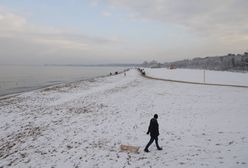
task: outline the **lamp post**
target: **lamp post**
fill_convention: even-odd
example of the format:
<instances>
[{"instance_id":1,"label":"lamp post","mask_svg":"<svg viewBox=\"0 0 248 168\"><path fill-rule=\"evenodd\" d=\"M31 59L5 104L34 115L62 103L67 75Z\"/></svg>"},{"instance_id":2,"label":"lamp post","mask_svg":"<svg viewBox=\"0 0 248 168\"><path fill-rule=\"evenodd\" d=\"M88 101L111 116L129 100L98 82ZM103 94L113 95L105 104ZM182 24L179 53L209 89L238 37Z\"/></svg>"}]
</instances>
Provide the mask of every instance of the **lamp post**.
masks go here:
<instances>
[{"instance_id":1,"label":"lamp post","mask_svg":"<svg viewBox=\"0 0 248 168\"><path fill-rule=\"evenodd\" d=\"M244 72L245 70L245 66L248 66L248 62L243 61L241 62L244 66L243 67Z\"/></svg>"},{"instance_id":2,"label":"lamp post","mask_svg":"<svg viewBox=\"0 0 248 168\"><path fill-rule=\"evenodd\" d=\"M206 80L206 71L205 73L207 65L205 63L203 73L203 81L205 84Z\"/></svg>"},{"instance_id":3,"label":"lamp post","mask_svg":"<svg viewBox=\"0 0 248 168\"><path fill-rule=\"evenodd\" d=\"M203 72L203 77L204 79L203 78L205 84L205 68Z\"/></svg>"}]
</instances>

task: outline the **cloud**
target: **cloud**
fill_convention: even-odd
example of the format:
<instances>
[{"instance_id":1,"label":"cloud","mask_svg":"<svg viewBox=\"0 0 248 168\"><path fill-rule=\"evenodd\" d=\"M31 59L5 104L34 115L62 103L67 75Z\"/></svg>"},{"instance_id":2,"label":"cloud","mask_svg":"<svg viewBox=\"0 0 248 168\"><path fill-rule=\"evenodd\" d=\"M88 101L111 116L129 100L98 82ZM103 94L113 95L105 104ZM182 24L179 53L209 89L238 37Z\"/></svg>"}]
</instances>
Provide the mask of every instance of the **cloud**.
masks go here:
<instances>
[{"instance_id":1,"label":"cloud","mask_svg":"<svg viewBox=\"0 0 248 168\"><path fill-rule=\"evenodd\" d=\"M40 59L42 59L44 63L49 61L52 57L62 61L61 58L66 54L70 55L70 57L75 59L68 60L71 61L77 62L77 60L87 60L94 59L90 56L94 55L96 57L100 55L103 51L108 49L121 43L120 39L115 38L111 37L97 37L85 35L73 30L70 30L61 28L57 28L46 26L40 26L32 24L23 16L17 14L8 9L4 8L0 8L0 63L6 63L11 62L19 60L23 62L27 61L31 62Z\"/></svg>"},{"instance_id":2,"label":"cloud","mask_svg":"<svg viewBox=\"0 0 248 168\"><path fill-rule=\"evenodd\" d=\"M39 26L28 23L26 19L24 17L17 15L16 14L6 10L0 9L0 37L19 38L31 40L33 42L49 44L53 45L57 45L57 47L74 48L74 47L78 49L86 49L86 46L90 45L107 44L112 43L116 43L117 41L110 38L91 37L86 35L81 34L71 30L60 29L52 27L44 26Z\"/></svg>"},{"instance_id":3,"label":"cloud","mask_svg":"<svg viewBox=\"0 0 248 168\"><path fill-rule=\"evenodd\" d=\"M107 11L103 11L102 14L103 16L108 17L112 15L112 13Z\"/></svg>"},{"instance_id":4,"label":"cloud","mask_svg":"<svg viewBox=\"0 0 248 168\"><path fill-rule=\"evenodd\" d=\"M132 62L143 62L144 60L157 59L162 61L188 58L194 56L203 56L220 55L232 52L237 53L247 50L248 38L248 13L246 12L248 4L248 0L186 0L99 0L93 0L89 5L97 6L93 12L100 12L104 16L115 16L110 19L107 26L100 27L103 22L98 18L89 17L89 20L99 27L92 29L91 33L97 34L102 33L103 37L88 35L77 30L33 24L24 16L5 8L0 8L0 63L15 61L16 62L38 62L43 63L52 62L56 63L60 62L69 63L103 63L125 61ZM116 19L120 19L120 26L116 26ZM90 23L84 20L82 25ZM121 28L121 24L126 25ZM127 16L127 18L119 18ZM149 26L141 26L150 24Z\"/></svg>"},{"instance_id":5,"label":"cloud","mask_svg":"<svg viewBox=\"0 0 248 168\"><path fill-rule=\"evenodd\" d=\"M147 19L160 21L166 23L174 24L183 26L193 31L207 35L230 36L238 36L243 35L247 36L248 24L248 14L247 10L248 6L248 0L207 0L209 1L201 0L139 0L101 0L112 6L115 6L125 8L129 11L131 16L142 19Z\"/></svg>"},{"instance_id":6,"label":"cloud","mask_svg":"<svg viewBox=\"0 0 248 168\"><path fill-rule=\"evenodd\" d=\"M95 7L99 5L98 1L96 0L91 0L90 3L91 6Z\"/></svg>"},{"instance_id":7,"label":"cloud","mask_svg":"<svg viewBox=\"0 0 248 168\"><path fill-rule=\"evenodd\" d=\"M22 32L24 29L26 23L26 19L11 12L6 10L7 9L1 8L0 9L0 31L3 32L9 31Z\"/></svg>"}]
</instances>

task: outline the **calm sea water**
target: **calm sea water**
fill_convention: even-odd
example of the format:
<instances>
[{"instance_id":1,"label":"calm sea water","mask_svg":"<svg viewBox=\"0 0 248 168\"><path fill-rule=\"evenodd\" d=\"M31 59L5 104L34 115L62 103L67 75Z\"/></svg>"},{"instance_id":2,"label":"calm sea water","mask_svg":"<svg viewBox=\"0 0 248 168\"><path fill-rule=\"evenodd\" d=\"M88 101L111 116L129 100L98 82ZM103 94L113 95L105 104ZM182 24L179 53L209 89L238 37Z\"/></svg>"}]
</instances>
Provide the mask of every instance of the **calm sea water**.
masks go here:
<instances>
[{"instance_id":1,"label":"calm sea water","mask_svg":"<svg viewBox=\"0 0 248 168\"><path fill-rule=\"evenodd\" d=\"M107 75L111 72L121 71L127 68L125 67L82 67L76 66L78 67L66 66L28 66L6 65L0 65L0 96L32 90L51 85L65 82L69 82L79 80L83 80L101 76Z\"/></svg>"}]
</instances>

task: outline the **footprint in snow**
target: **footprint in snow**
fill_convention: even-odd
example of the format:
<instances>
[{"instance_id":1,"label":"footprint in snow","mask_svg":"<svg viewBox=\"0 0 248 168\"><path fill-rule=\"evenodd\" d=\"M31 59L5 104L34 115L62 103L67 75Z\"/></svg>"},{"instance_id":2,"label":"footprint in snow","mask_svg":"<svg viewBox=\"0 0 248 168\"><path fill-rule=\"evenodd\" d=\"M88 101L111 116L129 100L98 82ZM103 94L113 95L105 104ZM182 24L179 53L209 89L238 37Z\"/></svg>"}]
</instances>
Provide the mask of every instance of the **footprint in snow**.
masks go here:
<instances>
[{"instance_id":1,"label":"footprint in snow","mask_svg":"<svg viewBox=\"0 0 248 168\"><path fill-rule=\"evenodd\" d=\"M237 160L236 164L241 164L245 165L247 163L245 162L238 162Z\"/></svg>"}]
</instances>

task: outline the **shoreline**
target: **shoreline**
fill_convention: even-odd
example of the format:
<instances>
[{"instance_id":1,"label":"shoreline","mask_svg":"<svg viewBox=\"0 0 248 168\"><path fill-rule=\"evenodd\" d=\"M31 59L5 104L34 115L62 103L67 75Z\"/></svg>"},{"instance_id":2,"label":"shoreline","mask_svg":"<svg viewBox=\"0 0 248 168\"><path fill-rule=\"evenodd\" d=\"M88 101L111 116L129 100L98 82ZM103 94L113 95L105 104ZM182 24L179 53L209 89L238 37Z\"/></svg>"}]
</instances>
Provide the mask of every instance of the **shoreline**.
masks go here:
<instances>
[{"instance_id":1,"label":"shoreline","mask_svg":"<svg viewBox=\"0 0 248 168\"><path fill-rule=\"evenodd\" d=\"M109 74L107 75L103 75L90 78L82 79L75 80L66 82L61 82L48 85L46 85L38 87L34 87L27 90L14 92L7 94L9 93L1 95L0 96L0 101L3 100L10 98L15 97L19 95L23 94L27 92L37 91L51 87L54 87L62 85L71 84L79 82L93 80L98 78L102 78L110 76ZM125 70L118 72L119 74L123 73L127 71L127 69L123 69ZM113 75L115 75L114 72ZM130 69L129 67L128 69Z\"/></svg>"}]
</instances>

